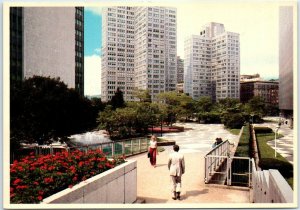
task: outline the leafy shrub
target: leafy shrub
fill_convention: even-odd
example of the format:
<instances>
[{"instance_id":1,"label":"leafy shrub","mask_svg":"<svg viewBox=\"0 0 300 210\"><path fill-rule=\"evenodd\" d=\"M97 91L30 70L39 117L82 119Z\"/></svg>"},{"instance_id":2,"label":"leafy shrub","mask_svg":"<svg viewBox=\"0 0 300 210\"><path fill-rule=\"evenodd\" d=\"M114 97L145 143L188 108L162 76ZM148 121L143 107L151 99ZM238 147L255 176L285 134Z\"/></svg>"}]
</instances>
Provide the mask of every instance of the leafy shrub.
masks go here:
<instances>
[{"instance_id":1,"label":"leafy shrub","mask_svg":"<svg viewBox=\"0 0 300 210\"><path fill-rule=\"evenodd\" d=\"M206 123L221 123L221 119L220 114L219 112L210 111L212 112L207 112L199 113L198 116L199 119L204 121Z\"/></svg>"},{"instance_id":2,"label":"leafy shrub","mask_svg":"<svg viewBox=\"0 0 300 210\"><path fill-rule=\"evenodd\" d=\"M260 166L262 170L275 169L276 169L285 177L290 178L288 177L293 177L293 165L290 163L286 161L282 161L277 159L271 158L261 158L259 162L259 166Z\"/></svg>"},{"instance_id":3,"label":"leafy shrub","mask_svg":"<svg viewBox=\"0 0 300 210\"><path fill-rule=\"evenodd\" d=\"M110 169L124 162L124 158L120 158L108 160L102 151L98 150L92 150L85 153L77 150L72 152L59 152L54 155L44 155L36 156L32 153L24 158L20 161L14 161L10 168L10 197L11 203L39 203L44 198L54 194L62 190L72 186L91 177Z\"/></svg>"},{"instance_id":4,"label":"leafy shrub","mask_svg":"<svg viewBox=\"0 0 300 210\"><path fill-rule=\"evenodd\" d=\"M225 127L233 129L234 128L240 128L244 125L245 119L244 115L240 113L227 113L225 114L224 114L222 118L222 122L225 126Z\"/></svg>"},{"instance_id":5,"label":"leafy shrub","mask_svg":"<svg viewBox=\"0 0 300 210\"><path fill-rule=\"evenodd\" d=\"M241 137L240 137L239 141L235 154L235 156L244 157L249 157L249 143L250 137L249 128L249 124L245 125L247 126L244 126Z\"/></svg>"},{"instance_id":6,"label":"leafy shrub","mask_svg":"<svg viewBox=\"0 0 300 210\"><path fill-rule=\"evenodd\" d=\"M274 131L270 128L268 127L256 127L255 128L254 127L255 131L256 134L263 133L271 133Z\"/></svg>"}]
</instances>

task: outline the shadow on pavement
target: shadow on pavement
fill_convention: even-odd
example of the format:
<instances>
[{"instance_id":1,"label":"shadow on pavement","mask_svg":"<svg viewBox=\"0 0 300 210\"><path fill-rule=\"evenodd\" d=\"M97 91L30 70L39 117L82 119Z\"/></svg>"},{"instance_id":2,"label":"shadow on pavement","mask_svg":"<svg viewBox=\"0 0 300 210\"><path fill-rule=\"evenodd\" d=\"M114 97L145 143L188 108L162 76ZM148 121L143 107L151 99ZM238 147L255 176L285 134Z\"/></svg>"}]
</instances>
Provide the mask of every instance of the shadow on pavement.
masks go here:
<instances>
[{"instance_id":1,"label":"shadow on pavement","mask_svg":"<svg viewBox=\"0 0 300 210\"><path fill-rule=\"evenodd\" d=\"M167 199L154 198L150 197L141 197L141 199L145 200L146 205L147 204L152 203L165 203L169 200Z\"/></svg>"},{"instance_id":2,"label":"shadow on pavement","mask_svg":"<svg viewBox=\"0 0 300 210\"><path fill-rule=\"evenodd\" d=\"M201 190L196 190L190 191L186 191L186 194L183 194L181 197L182 200L184 200L188 198L189 197L197 196L199 195L208 193L209 191L208 189L205 189Z\"/></svg>"},{"instance_id":3,"label":"shadow on pavement","mask_svg":"<svg viewBox=\"0 0 300 210\"><path fill-rule=\"evenodd\" d=\"M167 164L157 164L156 167L168 166L167 165Z\"/></svg>"}]
</instances>

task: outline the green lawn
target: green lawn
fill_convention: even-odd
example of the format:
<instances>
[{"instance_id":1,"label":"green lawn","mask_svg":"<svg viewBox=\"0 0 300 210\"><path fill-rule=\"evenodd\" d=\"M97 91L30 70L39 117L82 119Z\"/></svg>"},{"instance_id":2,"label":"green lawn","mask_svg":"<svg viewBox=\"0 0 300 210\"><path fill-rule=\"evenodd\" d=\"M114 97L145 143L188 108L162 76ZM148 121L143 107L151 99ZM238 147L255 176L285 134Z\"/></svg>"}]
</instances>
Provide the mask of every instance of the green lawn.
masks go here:
<instances>
[{"instance_id":1,"label":"green lawn","mask_svg":"<svg viewBox=\"0 0 300 210\"><path fill-rule=\"evenodd\" d=\"M290 163L283 157L278 153L277 154L275 159L275 150L268 145L267 144L268 141L273 140L275 139L275 135L273 131L272 133L262 133L256 134L257 141L260 158L259 165L263 170L273 169L277 169L283 176L287 181L289 185L293 188L293 165ZM281 138L283 135L279 134L277 138Z\"/></svg>"},{"instance_id":2,"label":"green lawn","mask_svg":"<svg viewBox=\"0 0 300 210\"><path fill-rule=\"evenodd\" d=\"M228 129L229 132L234 135L239 135L241 129Z\"/></svg>"}]
</instances>

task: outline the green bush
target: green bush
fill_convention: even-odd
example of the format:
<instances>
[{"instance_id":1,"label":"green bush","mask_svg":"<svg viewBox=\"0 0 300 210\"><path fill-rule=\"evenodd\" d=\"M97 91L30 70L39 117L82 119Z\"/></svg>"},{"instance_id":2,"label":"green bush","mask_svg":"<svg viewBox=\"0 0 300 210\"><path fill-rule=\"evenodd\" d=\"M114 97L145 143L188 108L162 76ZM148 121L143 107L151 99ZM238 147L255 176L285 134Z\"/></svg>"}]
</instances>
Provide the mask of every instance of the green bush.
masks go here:
<instances>
[{"instance_id":1,"label":"green bush","mask_svg":"<svg viewBox=\"0 0 300 210\"><path fill-rule=\"evenodd\" d=\"M221 123L220 113L218 112L210 111L212 112L208 112L200 113L198 115L199 119L202 120L206 123L212 123L210 124L217 123Z\"/></svg>"},{"instance_id":2,"label":"green bush","mask_svg":"<svg viewBox=\"0 0 300 210\"><path fill-rule=\"evenodd\" d=\"M244 157L249 157L249 141L250 137L249 132L249 124L245 126L244 127L242 134L240 138L239 143L236 150L235 155L235 156Z\"/></svg>"},{"instance_id":3,"label":"green bush","mask_svg":"<svg viewBox=\"0 0 300 210\"><path fill-rule=\"evenodd\" d=\"M233 129L231 128L240 128L244 125L245 119L244 115L240 113L228 113L224 114L222 118L222 122L225 126L225 127Z\"/></svg>"},{"instance_id":4,"label":"green bush","mask_svg":"<svg viewBox=\"0 0 300 210\"><path fill-rule=\"evenodd\" d=\"M263 170L273 169L277 169L284 177L293 177L293 165L290 163L289 162L276 159L272 158L262 158L264 159L260 159L259 163L259 167Z\"/></svg>"},{"instance_id":5,"label":"green bush","mask_svg":"<svg viewBox=\"0 0 300 210\"><path fill-rule=\"evenodd\" d=\"M267 127L255 127L254 130L255 128L255 133L258 134L264 133L268 133L268 134L273 132L271 128Z\"/></svg>"}]
</instances>

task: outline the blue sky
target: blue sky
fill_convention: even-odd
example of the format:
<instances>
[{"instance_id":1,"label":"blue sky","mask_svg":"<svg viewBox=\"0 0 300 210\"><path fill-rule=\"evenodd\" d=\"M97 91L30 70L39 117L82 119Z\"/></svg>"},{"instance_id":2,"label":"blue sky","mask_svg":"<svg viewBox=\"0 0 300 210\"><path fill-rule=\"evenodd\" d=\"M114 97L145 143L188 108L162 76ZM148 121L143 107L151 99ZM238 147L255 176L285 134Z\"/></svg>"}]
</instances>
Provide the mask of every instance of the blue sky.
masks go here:
<instances>
[{"instance_id":1,"label":"blue sky","mask_svg":"<svg viewBox=\"0 0 300 210\"><path fill-rule=\"evenodd\" d=\"M92 96L93 95L100 95L101 91L101 53L102 31L101 33L102 25L102 21L101 8L99 7L95 8L91 8L85 7L84 36L84 59L85 65L84 90L84 94Z\"/></svg>"},{"instance_id":2,"label":"blue sky","mask_svg":"<svg viewBox=\"0 0 300 210\"><path fill-rule=\"evenodd\" d=\"M85 14L84 29L85 31L84 36L85 34L84 41L84 52L85 56L90 56L96 53L99 54L100 52L101 46L102 32L101 34L102 22L102 18L103 17L98 14L93 13L93 12L86 9L85 10Z\"/></svg>"}]
</instances>

